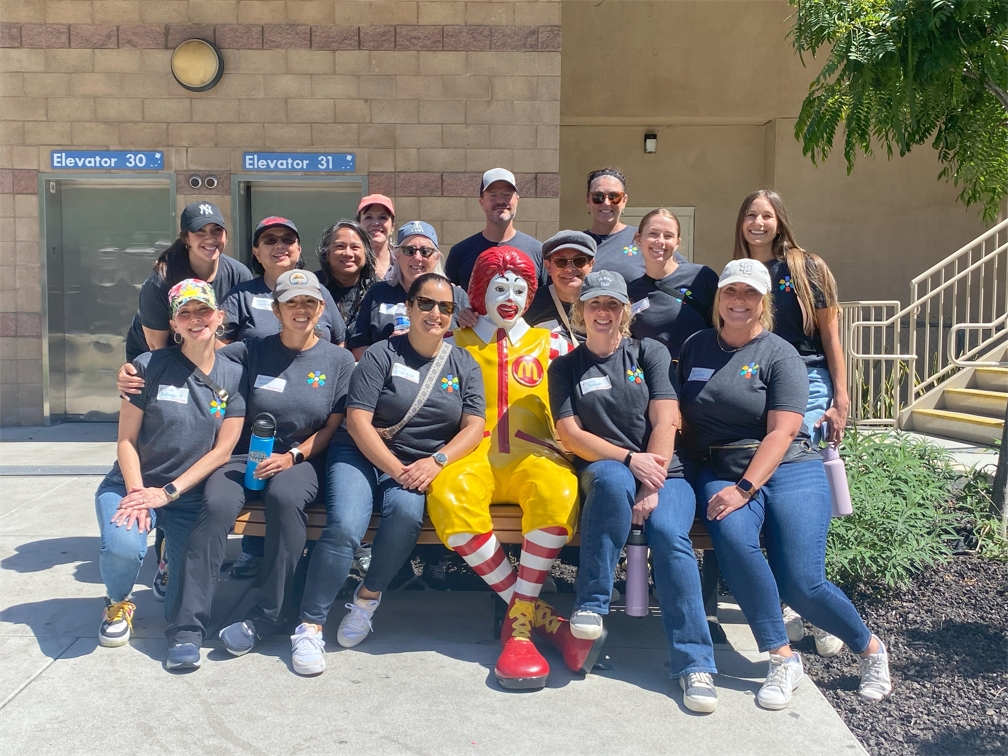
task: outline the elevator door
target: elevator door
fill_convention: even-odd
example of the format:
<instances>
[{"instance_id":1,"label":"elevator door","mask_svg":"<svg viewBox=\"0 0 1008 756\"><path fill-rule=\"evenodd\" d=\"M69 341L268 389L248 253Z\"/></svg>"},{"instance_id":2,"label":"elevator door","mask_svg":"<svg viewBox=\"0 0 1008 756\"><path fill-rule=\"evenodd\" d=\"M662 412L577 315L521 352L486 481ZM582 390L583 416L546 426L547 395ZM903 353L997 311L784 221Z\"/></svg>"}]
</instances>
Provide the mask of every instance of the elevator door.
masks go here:
<instances>
[{"instance_id":1,"label":"elevator door","mask_svg":"<svg viewBox=\"0 0 1008 756\"><path fill-rule=\"evenodd\" d=\"M129 181L73 179L45 179L43 189L46 199L47 294L49 319L50 416L65 420L116 421L120 404L115 385L116 372L125 360L125 337L137 308L140 288L149 275L156 257L173 241L174 214L171 187L167 177L159 181Z\"/></svg>"},{"instance_id":2,"label":"elevator door","mask_svg":"<svg viewBox=\"0 0 1008 756\"><path fill-rule=\"evenodd\" d=\"M241 196L246 199L248 236L246 250L250 255L252 230L261 219L271 216L281 216L292 220L298 228L306 270L316 271L319 267L317 248L324 230L339 219L355 219L358 202L363 195L361 181L345 182L317 182L297 184L278 181L248 181L240 186Z\"/></svg>"}]
</instances>

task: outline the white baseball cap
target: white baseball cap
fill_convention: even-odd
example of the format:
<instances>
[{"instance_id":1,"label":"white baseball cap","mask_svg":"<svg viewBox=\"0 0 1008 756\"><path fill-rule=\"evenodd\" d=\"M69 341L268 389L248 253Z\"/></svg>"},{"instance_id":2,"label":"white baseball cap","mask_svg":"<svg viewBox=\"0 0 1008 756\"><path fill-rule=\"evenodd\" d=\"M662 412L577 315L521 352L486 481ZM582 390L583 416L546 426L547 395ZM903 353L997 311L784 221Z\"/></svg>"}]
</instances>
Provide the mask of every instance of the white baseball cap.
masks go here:
<instances>
[{"instance_id":1,"label":"white baseball cap","mask_svg":"<svg viewBox=\"0 0 1008 756\"><path fill-rule=\"evenodd\" d=\"M725 267L719 279L718 285L719 289L733 283L744 283L750 285L764 296L770 291L772 286L769 272L763 263L754 259L745 258L731 260Z\"/></svg>"},{"instance_id":2,"label":"white baseball cap","mask_svg":"<svg viewBox=\"0 0 1008 756\"><path fill-rule=\"evenodd\" d=\"M503 181L511 185L517 192L517 186L514 174L506 169L502 168L496 168L486 171L483 175L480 187L480 196L485 191L488 186L497 181Z\"/></svg>"}]
</instances>

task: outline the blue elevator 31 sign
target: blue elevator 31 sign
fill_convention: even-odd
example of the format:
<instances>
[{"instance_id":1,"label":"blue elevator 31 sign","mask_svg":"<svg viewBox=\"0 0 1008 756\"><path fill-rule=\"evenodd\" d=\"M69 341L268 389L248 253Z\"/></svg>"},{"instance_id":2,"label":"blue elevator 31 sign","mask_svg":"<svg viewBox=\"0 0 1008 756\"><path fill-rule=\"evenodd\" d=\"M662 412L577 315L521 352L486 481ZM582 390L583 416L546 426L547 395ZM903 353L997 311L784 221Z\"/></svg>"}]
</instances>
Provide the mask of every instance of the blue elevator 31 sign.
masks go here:
<instances>
[{"instance_id":1,"label":"blue elevator 31 sign","mask_svg":"<svg viewBox=\"0 0 1008 756\"><path fill-rule=\"evenodd\" d=\"M51 150L51 168L63 170L111 169L122 170L164 170L163 153L159 151L107 151L85 150Z\"/></svg>"},{"instance_id":2,"label":"blue elevator 31 sign","mask_svg":"<svg viewBox=\"0 0 1008 756\"><path fill-rule=\"evenodd\" d=\"M286 172L353 172L355 168L355 155L351 153L260 153L246 152L243 156L243 169L247 171Z\"/></svg>"}]
</instances>

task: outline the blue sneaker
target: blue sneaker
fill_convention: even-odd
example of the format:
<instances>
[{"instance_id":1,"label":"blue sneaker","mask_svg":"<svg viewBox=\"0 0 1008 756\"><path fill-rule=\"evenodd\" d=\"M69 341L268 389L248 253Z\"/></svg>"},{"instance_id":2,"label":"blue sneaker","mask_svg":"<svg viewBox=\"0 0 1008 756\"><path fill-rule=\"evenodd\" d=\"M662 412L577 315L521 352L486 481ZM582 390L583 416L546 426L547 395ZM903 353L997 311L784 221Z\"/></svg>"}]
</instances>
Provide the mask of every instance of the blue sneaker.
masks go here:
<instances>
[{"instance_id":1,"label":"blue sneaker","mask_svg":"<svg viewBox=\"0 0 1008 756\"><path fill-rule=\"evenodd\" d=\"M238 656L244 655L253 649L259 639L250 623L244 621L230 624L219 632L219 637L227 651L233 655Z\"/></svg>"},{"instance_id":2,"label":"blue sneaker","mask_svg":"<svg viewBox=\"0 0 1008 756\"><path fill-rule=\"evenodd\" d=\"M177 643L169 646L165 665L168 670L193 670L198 669L201 665L201 657L199 647L193 643Z\"/></svg>"}]
</instances>

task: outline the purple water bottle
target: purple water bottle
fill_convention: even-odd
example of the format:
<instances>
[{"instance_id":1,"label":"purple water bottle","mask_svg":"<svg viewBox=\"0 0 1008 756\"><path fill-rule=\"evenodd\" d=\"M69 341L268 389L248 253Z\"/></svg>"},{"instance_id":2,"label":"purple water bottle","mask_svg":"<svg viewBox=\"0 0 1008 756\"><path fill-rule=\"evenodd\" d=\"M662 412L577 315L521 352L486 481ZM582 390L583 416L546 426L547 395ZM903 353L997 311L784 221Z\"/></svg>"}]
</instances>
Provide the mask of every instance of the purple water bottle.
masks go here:
<instances>
[{"instance_id":1,"label":"purple water bottle","mask_svg":"<svg viewBox=\"0 0 1008 756\"><path fill-rule=\"evenodd\" d=\"M831 443L820 451L822 457L831 494L833 517L842 517L852 514L852 505L845 465L839 454L838 446Z\"/></svg>"},{"instance_id":2,"label":"purple water bottle","mask_svg":"<svg viewBox=\"0 0 1008 756\"><path fill-rule=\"evenodd\" d=\"M649 605L648 601L649 593L648 545L642 526L632 525L626 544L626 614L635 617L643 617L649 614Z\"/></svg>"}]
</instances>

